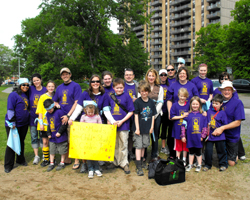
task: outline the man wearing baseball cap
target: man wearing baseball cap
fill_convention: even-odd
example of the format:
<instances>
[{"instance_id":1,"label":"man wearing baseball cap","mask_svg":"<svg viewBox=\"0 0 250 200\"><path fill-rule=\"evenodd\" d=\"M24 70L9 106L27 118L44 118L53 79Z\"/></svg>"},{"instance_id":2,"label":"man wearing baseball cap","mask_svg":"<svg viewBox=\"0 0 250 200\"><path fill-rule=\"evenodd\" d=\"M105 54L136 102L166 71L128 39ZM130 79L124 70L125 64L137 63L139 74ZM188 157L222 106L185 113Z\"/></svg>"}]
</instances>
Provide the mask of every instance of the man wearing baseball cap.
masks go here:
<instances>
[{"instance_id":1,"label":"man wearing baseball cap","mask_svg":"<svg viewBox=\"0 0 250 200\"><path fill-rule=\"evenodd\" d=\"M72 76L71 72L69 68L62 68L60 72L61 77L64 82L65 83L63 83L57 87L55 95L53 96L53 100L58 103L59 103L60 106L65 115L62 116L62 124L67 124L69 118L73 112L77 104L78 99L80 96L80 95L82 92L81 88L79 84L71 80L71 76ZM68 157L65 161L65 164L70 164L71 162L69 158ZM68 127L68 139L69 137L69 125Z\"/></svg>"},{"instance_id":2,"label":"man wearing baseball cap","mask_svg":"<svg viewBox=\"0 0 250 200\"><path fill-rule=\"evenodd\" d=\"M238 157L238 142L240 138L241 125L241 121L246 119L245 118L244 107L242 101L239 99L232 98L233 94L235 90L231 81L224 81L219 89L221 92L224 98L222 108L226 113L228 120L228 124L220 127L216 129L215 130L212 134L216 136L216 135L220 135L223 131L225 131L226 139L226 148L228 160L228 165L233 166L237 163Z\"/></svg>"}]
</instances>

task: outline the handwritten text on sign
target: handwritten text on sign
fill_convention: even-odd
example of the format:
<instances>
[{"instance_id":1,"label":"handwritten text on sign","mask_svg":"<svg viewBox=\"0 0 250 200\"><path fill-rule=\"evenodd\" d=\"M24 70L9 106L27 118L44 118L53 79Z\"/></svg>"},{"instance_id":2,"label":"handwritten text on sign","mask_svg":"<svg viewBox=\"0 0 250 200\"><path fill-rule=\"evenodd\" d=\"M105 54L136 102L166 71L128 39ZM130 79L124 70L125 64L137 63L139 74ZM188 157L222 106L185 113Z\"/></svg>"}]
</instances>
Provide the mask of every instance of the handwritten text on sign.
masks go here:
<instances>
[{"instance_id":1,"label":"handwritten text on sign","mask_svg":"<svg viewBox=\"0 0 250 200\"><path fill-rule=\"evenodd\" d=\"M73 122L73 125L70 126L70 142L69 157L72 158L82 159L89 160L110 161L114 161L115 146L116 138L116 126L112 125L101 124L97 124L78 122Z\"/></svg>"}]
</instances>

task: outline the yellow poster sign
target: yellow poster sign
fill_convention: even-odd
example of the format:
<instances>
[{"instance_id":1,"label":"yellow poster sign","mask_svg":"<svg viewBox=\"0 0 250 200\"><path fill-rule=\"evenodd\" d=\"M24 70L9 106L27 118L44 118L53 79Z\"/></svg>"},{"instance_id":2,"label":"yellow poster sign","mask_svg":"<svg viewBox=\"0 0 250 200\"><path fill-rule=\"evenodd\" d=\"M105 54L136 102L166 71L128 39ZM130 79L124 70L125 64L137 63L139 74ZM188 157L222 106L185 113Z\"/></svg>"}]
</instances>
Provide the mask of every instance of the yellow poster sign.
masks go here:
<instances>
[{"instance_id":1,"label":"yellow poster sign","mask_svg":"<svg viewBox=\"0 0 250 200\"><path fill-rule=\"evenodd\" d=\"M116 139L116 126L112 125L102 124L97 124L78 122L73 122L73 125L70 126L70 138L69 157L72 158L83 159L87 160L110 161L114 160L115 147Z\"/></svg>"}]
</instances>

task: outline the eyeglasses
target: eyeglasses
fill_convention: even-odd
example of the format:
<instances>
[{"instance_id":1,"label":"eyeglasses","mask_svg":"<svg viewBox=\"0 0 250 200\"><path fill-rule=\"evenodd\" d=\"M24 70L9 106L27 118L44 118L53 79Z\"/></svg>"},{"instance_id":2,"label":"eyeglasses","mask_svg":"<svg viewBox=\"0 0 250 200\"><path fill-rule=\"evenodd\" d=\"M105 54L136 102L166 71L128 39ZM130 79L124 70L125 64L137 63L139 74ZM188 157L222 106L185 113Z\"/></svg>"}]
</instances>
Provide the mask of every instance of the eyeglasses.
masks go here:
<instances>
[{"instance_id":1,"label":"eyeglasses","mask_svg":"<svg viewBox=\"0 0 250 200\"><path fill-rule=\"evenodd\" d=\"M219 80L230 80L228 78L224 78L224 77Z\"/></svg>"},{"instance_id":2,"label":"eyeglasses","mask_svg":"<svg viewBox=\"0 0 250 200\"><path fill-rule=\"evenodd\" d=\"M184 64L180 62L180 63L177 64Z\"/></svg>"},{"instance_id":3,"label":"eyeglasses","mask_svg":"<svg viewBox=\"0 0 250 200\"><path fill-rule=\"evenodd\" d=\"M167 76L167 74L160 74L160 76Z\"/></svg>"},{"instance_id":4,"label":"eyeglasses","mask_svg":"<svg viewBox=\"0 0 250 200\"><path fill-rule=\"evenodd\" d=\"M167 69L167 72L176 70L173 68L171 69Z\"/></svg>"},{"instance_id":5,"label":"eyeglasses","mask_svg":"<svg viewBox=\"0 0 250 200\"><path fill-rule=\"evenodd\" d=\"M29 84L21 84L21 86L22 86L25 87L23 86L29 87Z\"/></svg>"},{"instance_id":6,"label":"eyeglasses","mask_svg":"<svg viewBox=\"0 0 250 200\"><path fill-rule=\"evenodd\" d=\"M100 83L100 81L99 80L93 81L92 79L91 83Z\"/></svg>"}]
</instances>

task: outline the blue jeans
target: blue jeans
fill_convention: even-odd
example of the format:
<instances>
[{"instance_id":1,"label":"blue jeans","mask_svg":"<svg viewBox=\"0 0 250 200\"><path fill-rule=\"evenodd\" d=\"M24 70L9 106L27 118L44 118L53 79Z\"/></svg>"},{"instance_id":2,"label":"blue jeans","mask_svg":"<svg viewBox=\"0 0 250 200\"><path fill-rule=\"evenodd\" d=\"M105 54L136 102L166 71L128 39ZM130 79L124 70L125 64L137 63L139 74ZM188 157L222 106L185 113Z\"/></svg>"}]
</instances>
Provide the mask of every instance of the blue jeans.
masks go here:
<instances>
[{"instance_id":1,"label":"blue jeans","mask_svg":"<svg viewBox=\"0 0 250 200\"><path fill-rule=\"evenodd\" d=\"M32 148L35 149L39 148L39 146L42 147L43 145L42 139L40 136L40 145L39 143L38 134L37 127L35 126L30 126L31 140Z\"/></svg>"},{"instance_id":2,"label":"blue jeans","mask_svg":"<svg viewBox=\"0 0 250 200\"><path fill-rule=\"evenodd\" d=\"M99 166L98 161L89 160L87 161L88 171L94 171L99 170Z\"/></svg>"}]
</instances>

